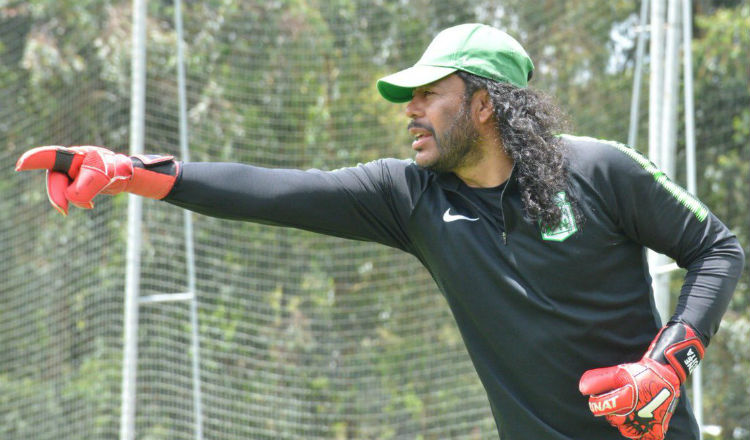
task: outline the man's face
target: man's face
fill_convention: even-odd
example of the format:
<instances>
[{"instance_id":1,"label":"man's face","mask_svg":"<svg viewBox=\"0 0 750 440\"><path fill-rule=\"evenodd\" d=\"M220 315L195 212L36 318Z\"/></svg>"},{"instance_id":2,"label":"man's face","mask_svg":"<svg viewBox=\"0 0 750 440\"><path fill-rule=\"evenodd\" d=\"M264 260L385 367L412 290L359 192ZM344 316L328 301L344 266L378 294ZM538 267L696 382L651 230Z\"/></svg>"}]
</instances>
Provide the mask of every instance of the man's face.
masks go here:
<instances>
[{"instance_id":1,"label":"man's face","mask_svg":"<svg viewBox=\"0 0 750 440\"><path fill-rule=\"evenodd\" d=\"M415 89L411 100L406 107L406 115L412 119L407 128L415 138L411 147L416 151L415 162L421 167L440 172L454 171L458 168L468 165L476 159L477 149L473 148L478 140L478 132L471 118L470 105L464 100L464 83L457 75L453 74L436 82Z\"/></svg>"}]
</instances>

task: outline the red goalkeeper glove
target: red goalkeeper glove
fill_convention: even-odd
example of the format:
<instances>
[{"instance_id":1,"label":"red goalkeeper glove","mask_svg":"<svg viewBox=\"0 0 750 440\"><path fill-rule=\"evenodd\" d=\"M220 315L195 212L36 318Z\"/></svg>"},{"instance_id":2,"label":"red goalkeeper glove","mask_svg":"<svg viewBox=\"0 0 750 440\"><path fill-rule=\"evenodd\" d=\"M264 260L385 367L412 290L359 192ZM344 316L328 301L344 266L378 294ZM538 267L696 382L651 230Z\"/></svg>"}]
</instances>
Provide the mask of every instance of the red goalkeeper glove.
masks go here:
<instances>
[{"instance_id":1,"label":"red goalkeeper glove","mask_svg":"<svg viewBox=\"0 0 750 440\"><path fill-rule=\"evenodd\" d=\"M604 416L609 423L617 428L624 437L645 440L663 440L680 395L680 386L703 358L704 346L697 334L691 327L681 323L676 323L664 327L657 335L644 356L639 362L589 370L584 373L579 384L580 393L590 395L589 404L590 409L595 416Z\"/></svg>"},{"instance_id":2,"label":"red goalkeeper glove","mask_svg":"<svg viewBox=\"0 0 750 440\"><path fill-rule=\"evenodd\" d=\"M89 209L93 208L93 198L100 193L112 195L122 192L128 192L151 198L162 199L169 193L175 182L179 165L172 156L128 156L115 153L105 148L93 146L64 147L60 146L43 146L29 150L20 157L16 164L16 171L39 169L47 169L47 192L50 203L63 215L67 215L69 202L82 208Z\"/></svg>"}]
</instances>

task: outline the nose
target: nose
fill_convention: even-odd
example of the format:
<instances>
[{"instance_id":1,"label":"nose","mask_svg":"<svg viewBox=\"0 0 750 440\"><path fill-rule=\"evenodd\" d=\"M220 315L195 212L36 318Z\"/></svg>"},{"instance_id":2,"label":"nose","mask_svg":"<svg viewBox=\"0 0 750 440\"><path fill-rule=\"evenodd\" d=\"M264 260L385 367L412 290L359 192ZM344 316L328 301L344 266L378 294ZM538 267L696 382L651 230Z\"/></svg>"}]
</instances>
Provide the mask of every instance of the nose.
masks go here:
<instances>
[{"instance_id":1,"label":"nose","mask_svg":"<svg viewBox=\"0 0 750 440\"><path fill-rule=\"evenodd\" d=\"M421 116L423 113L422 109L418 102L416 97L413 97L407 104L405 108L405 112L406 116L410 119L415 119Z\"/></svg>"}]
</instances>

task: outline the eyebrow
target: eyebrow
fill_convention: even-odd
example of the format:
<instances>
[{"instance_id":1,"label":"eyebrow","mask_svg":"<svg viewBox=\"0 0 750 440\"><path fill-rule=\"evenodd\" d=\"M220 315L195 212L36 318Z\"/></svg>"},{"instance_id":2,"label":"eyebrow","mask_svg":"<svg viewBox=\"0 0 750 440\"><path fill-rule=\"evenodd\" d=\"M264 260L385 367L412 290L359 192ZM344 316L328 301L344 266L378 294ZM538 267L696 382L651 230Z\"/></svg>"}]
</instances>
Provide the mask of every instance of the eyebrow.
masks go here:
<instances>
[{"instance_id":1,"label":"eyebrow","mask_svg":"<svg viewBox=\"0 0 750 440\"><path fill-rule=\"evenodd\" d=\"M416 87L412 90L415 92L422 90L432 90L436 88L438 88L438 81L417 87Z\"/></svg>"}]
</instances>

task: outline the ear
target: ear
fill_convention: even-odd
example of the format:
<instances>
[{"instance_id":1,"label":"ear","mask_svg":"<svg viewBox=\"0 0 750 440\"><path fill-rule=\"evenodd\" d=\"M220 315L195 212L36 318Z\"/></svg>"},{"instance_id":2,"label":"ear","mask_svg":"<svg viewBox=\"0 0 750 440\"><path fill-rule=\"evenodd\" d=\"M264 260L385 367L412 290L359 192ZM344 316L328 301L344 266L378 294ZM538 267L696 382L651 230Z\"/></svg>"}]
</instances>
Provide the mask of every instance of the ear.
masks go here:
<instances>
[{"instance_id":1,"label":"ear","mask_svg":"<svg viewBox=\"0 0 750 440\"><path fill-rule=\"evenodd\" d=\"M480 124L484 124L492 120L494 113L494 109L488 93L486 89L480 89L473 94L472 101L472 108L476 116L477 120Z\"/></svg>"}]
</instances>

